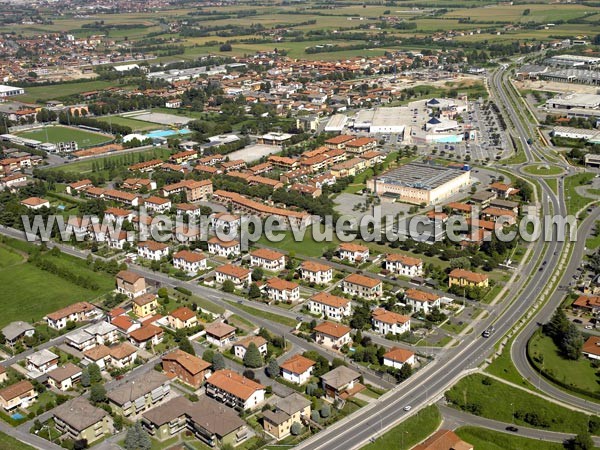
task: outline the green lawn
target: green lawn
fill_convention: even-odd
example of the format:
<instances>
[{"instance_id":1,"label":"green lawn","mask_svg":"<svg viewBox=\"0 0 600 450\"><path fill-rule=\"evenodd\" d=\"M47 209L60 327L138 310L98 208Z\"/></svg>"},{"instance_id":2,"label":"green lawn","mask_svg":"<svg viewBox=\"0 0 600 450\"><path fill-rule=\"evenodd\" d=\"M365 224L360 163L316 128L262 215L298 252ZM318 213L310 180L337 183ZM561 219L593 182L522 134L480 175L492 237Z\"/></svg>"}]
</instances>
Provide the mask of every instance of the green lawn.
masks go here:
<instances>
[{"instance_id":1,"label":"green lawn","mask_svg":"<svg viewBox=\"0 0 600 450\"><path fill-rule=\"evenodd\" d=\"M454 406L487 418L508 423L514 423L518 425L563 432L578 433L586 430L589 416L585 414L569 410L530 393L521 390L481 374L473 374L462 379L446 393L446 399ZM528 423L523 419L528 414Z\"/></svg>"},{"instance_id":2,"label":"green lawn","mask_svg":"<svg viewBox=\"0 0 600 450\"><path fill-rule=\"evenodd\" d=\"M131 128L134 132L154 130L164 128L164 126L154 123L136 119L132 117L112 116L107 116L103 117L99 117L96 119L103 122L110 123L116 125L127 126Z\"/></svg>"},{"instance_id":3,"label":"green lawn","mask_svg":"<svg viewBox=\"0 0 600 450\"><path fill-rule=\"evenodd\" d=\"M531 166L526 166L523 170L527 173L533 175L549 176L554 175L559 175L564 171L560 167L549 165L541 164L543 165Z\"/></svg>"},{"instance_id":4,"label":"green lawn","mask_svg":"<svg viewBox=\"0 0 600 450\"><path fill-rule=\"evenodd\" d=\"M111 290L114 285L114 279L108 275L87 269L79 259L65 255L55 257L45 256L59 266L67 268L73 273L91 278L98 283L101 289L95 290L83 288L47 271L42 270L27 262L14 260L14 255L9 253L13 264L0 268L0 286L2 286L2 295L0 295L0 306L2 313L0 317L0 328L15 320L34 321L40 320L43 316L58 309L79 301L92 300ZM5 248L0 248L0 258L5 261L4 257L8 253Z\"/></svg>"},{"instance_id":5,"label":"green lawn","mask_svg":"<svg viewBox=\"0 0 600 450\"><path fill-rule=\"evenodd\" d=\"M441 422L441 416L437 406L433 405L427 407L384 434L382 437L378 437L376 441L363 447L363 450L387 450L391 449L402 450L411 448L418 443L422 441L435 432ZM372 419L377 419L376 412Z\"/></svg>"},{"instance_id":6,"label":"green lawn","mask_svg":"<svg viewBox=\"0 0 600 450\"><path fill-rule=\"evenodd\" d=\"M528 352L538 365L553 378L583 390L594 393L600 393L600 376L589 360L582 356L576 361L563 359L551 338L541 333L536 333L528 343ZM543 362L539 362L541 358Z\"/></svg>"},{"instance_id":7,"label":"green lawn","mask_svg":"<svg viewBox=\"0 0 600 450\"><path fill-rule=\"evenodd\" d=\"M53 143L75 141L77 142L80 148L93 146L112 141L112 137L107 135L87 131L80 129L56 125L54 126L48 126L25 132L17 133L17 135L23 138L32 139L40 141Z\"/></svg>"},{"instance_id":8,"label":"green lawn","mask_svg":"<svg viewBox=\"0 0 600 450\"><path fill-rule=\"evenodd\" d=\"M18 440L7 434L0 432L0 450L35 450L34 447L28 445Z\"/></svg>"},{"instance_id":9,"label":"green lawn","mask_svg":"<svg viewBox=\"0 0 600 450\"><path fill-rule=\"evenodd\" d=\"M574 214L581 209L587 204L594 200L583 196L582 196L576 191L576 187L586 184L594 178L594 174L590 173L578 173L578 174L566 177L564 181L565 192L567 196L567 208L569 214Z\"/></svg>"},{"instance_id":10,"label":"green lawn","mask_svg":"<svg viewBox=\"0 0 600 450\"><path fill-rule=\"evenodd\" d=\"M474 446L474 450L539 450L542 448L539 440L524 438L519 436L471 426L465 426L455 430L456 434L463 440ZM543 450L564 450L564 446L559 443L543 442Z\"/></svg>"},{"instance_id":11,"label":"green lawn","mask_svg":"<svg viewBox=\"0 0 600 450\"><path fill-rule=\"evenodd\" d=\"M82 174L91 173L94 162L102 170L106 162L115 162L119 164L128 165L134 164L141 161L141 158L145 158L145 160L155 159L166 159L171 153L168 149L162 148L155 148L137 152L120 155L108 156L103 158L89 159L78 161L69 164L65 164L47 170L54 171L52 170Z\"/></svg>"},{"instance_id":12,"label":"green lawn","mask_svg":"<svg viewBox=\"0 0 600 450\"><path fill-rule=\"evenodd\" d=\"M298 255L302 255L310 257L318 257L322 256L325 250L330 247L337 247L339 242L333 230L333 240L330 242L316 242L312 235L312 227L307 227L304 238L298 241L295 240L292 232L280 233L284 235L284 239L279 242L270 242L263 233L257 242L263 245L280 249L287 252L292 252Z\"/></svg>"},{"instance_id":13,"label":"green lawn","mask_svg":"<svg viewBox=\"0 0 600 450\"><path fill-rule=\"evenodd\" d=\"M267 312L244 304L240 304L228 301L231 305L257 317L279 323L291 327L295 327L297 323L294 319Z\"/></svg>"}]
</instances>

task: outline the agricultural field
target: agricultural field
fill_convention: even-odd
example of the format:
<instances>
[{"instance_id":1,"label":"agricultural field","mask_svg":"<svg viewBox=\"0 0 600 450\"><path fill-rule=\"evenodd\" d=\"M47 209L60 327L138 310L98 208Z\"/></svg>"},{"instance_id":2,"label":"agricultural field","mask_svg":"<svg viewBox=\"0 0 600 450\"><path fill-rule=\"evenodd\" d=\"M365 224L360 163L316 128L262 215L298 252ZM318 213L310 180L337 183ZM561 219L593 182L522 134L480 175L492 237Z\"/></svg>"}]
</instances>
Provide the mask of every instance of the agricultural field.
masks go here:
<instances>
[{"instance_id":1,"label":"agricultural field","mask_svg":"<svg viewBox=\"0 0 600 450\"><path fill-rule=\"evenodd\" d=\"M83 265L79 259L62 254L58 256L43 256L52 260L56 265L69 271L74 274L94 280L100 288L96 290L84 288L50 272L41 269L26 261L27 255L13 247L10 240L0 243L0 284L2 288L2 294L0 298L0 307L2 311L0 318L0 328L15 320L35 321L39 320L46 314L79 301L91 301L103 295L113 289L114 279L106 274L92 271ZM33 249L32 245L19 243L19 248L26 248ZM18 300L27 299L26 303Z\"/></svg>"},{"instance_id":2,"label":"agricultural field","mask_svg":"<svg viewBox=\"0 0 600 450\"><path fill-rule=\"evenodd\" d=\"M74 141L78 143L79 148L91 147L112 141L114 139L110 135L93 132L72 127L58 126L46 126L28 131L16 133L19 137L53 143Z\"/></svg>"},{"instance_id":3,"label":"agricultural field","mask_svg":"<svg viewBox=\"0 0 600 450\"><path fill-rule=\"evenodd\" d=\"M64 98L79 94L85 92L104 89L115 86L116 83L112 81L93 80L91 81L85 81L74 83L67 83L42 86L25 87L25 94L13 97L16 100L26 102L44 102L48 100Z\"/></svg>"}]
</instances>

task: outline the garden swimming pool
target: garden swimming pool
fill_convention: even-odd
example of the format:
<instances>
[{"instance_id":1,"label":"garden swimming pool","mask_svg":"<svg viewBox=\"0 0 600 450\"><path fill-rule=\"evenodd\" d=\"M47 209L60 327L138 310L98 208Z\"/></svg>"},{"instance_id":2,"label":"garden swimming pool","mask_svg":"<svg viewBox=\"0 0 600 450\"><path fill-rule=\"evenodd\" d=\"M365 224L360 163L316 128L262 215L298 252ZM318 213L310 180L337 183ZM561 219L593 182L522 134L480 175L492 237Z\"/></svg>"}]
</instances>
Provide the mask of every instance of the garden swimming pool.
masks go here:
<instances>
[{"instance_id":1,"label":"garden swimming pool","mask_svg":"<svg viewBox=\"0 0 600 450\"><path fill-rule=\"evenodd\" d=\"M17 412L18 413L13 413L10 417L15 420L20 420L25 418L25 416Z\"/></svg>"}]
</instances>

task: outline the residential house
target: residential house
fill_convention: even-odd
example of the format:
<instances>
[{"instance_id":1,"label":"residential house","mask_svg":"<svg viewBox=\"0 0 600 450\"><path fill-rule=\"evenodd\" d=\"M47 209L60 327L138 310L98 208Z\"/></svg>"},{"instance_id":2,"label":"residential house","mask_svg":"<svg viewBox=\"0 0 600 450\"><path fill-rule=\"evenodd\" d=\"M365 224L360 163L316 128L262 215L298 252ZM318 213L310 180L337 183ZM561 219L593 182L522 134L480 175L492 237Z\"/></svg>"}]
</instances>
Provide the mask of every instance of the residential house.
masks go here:
<instances>
[{"instance_id":1,"label":"residential house","mask_svg":"<svg viewBox=\"0 0 600 450\"><path fill-rule=\"evenodd\" d=\"M92 406L86 398L82 397L76 397L52 410L52 417L57 431L61 434L63 439L70 439L74 441L85 440L89 445L105 436L113 434L114 431L112 418L104 409Z\"/></svg>"},{"instance_id":2,"label":"residential house","mask_svg":"<svg viewBox=\"0 0 600 450\"><path fill-rule=\"evenodd\" d=\"M105 210L104 216L104 220L118 224L122 224L125 221L132 222L135 215L133 211L121 208L115 207L110 207Z\"/></svg>"},{"instance_id":3,"label":"residential house","mask_svg":"<svg viewBox=\"0 0 600 450\"><path fill-rule=\"evenodd\" d=\"M119 272L116 277L117 292L125 295L131 299L142 295L146 293L146 283L144 277L136 273L126 270Z\"/></svg>"},{"instance_id":4,"label":"residential house","mask_svg":"<svg viewBox=\"0 0 600 450\"><path fill-rule=\"evenodd\" d=\"M490 191L495 192L499 199L507 199L516 194L520 191L509 184L507 184L500 182L494 182L489 187Z\"/></svg>"},{"instance_id":5,"label":"residential house","mask_svg":"<svg viewBox=\"0 0 600 450\"><path fill-rule=\"evenodd\" d=\"M163 198L155 196L150 196L144 200L144 205L148 211L150 211L156 214L162 214L168 211L172 206L171 201L167 198Z\"/></svg>"},{"instance_id":6,"label":"residential house","mask_svg":"<svg viewBox=\"0 0 600 450\"><path fill-rule=\"evenodd\" d=\"M138 317L142 318L147 317L156 314L158 304L157 295L148 293L138 297L135 297L132 304L133 308L133 313Z\"/></svg>"},{"instance_id":7,"label":"residential house","mask_svg":"<svg viewBox=\"0 0 600 450\"><path fill-rule=\"evenodd\" d=\"M65 340L68 345L82 352L86 350L90 349L98 345L95 336L88 333L84 330L80 329L73 331L66 336Z\"/></svg>"},{"instance_id":8,"label":"residential house","mask_svg":"<svg viewBox=\"0 0 600 450\"><path fill-rule=\"evenodd\" d=\"M82 374L82 369L70 362L47 373L49 385L62 391L65 391L71 388L79 381Z\"/></svg>"},{"instance_id":9,"label":"residential house","mask_svg":"<svg viewBox=\"0 0 600 450\"><path fill-rule=\"evenodd\" d=\"M411 306L414 312L422 312L425 314L429 314L432 309L439 308L441 305L441 298L436 294L412 288L406 290L404 302L407 306Z\"/></svg>"},{"instance_id":10,"label":"residential house","mask_svg":"<svg viewBox=\"0 0 600 450\"><path fill-rule=\"evenodd\" d=\"M273 409L269 409L262 412L263 418L263 429L269 434L279 440L283 439L291 434L291 428L294 423L302 424L310 419L311 409L311 402L303 396L295 392L286 397L276 400Z\"/></svg>"},{"instance_id":11,"label":"residential house","mask_svg":"<svg viewBox=\"0 0 600 450\"><path fill-rule=\"evenodd\" d=\"M224 346L233 341L235 337L236 328L232 326L222 322L216 322L209 325L205 328L206 338L209 343L220 347Z\"/></svg>"},{"instance_id":12,"label":"residential house","mask_svg":"<svg viewBox=\"0 0 600 450\"><path fill-rule=\"evenodd\" d=\"M236 240L223 241L216 236L211 238L208 242L208 253L216 255L226 258L230 256L236 256L241 254L241 249L240 242Z\"/></svg>"},{"instance_id":13,"label":"residential house","mask_svg":"<svg viewBox=\"0 0 600 450\"><path fill-rule=\"evenodd\" d=\"M206 394L218 401L228 406L241 410L250 410L255 408L264 402L266 390L264 386L237 373L228 369L224 369L214 372L206 381Z\"/></svg>"},{"instance_id":14,"label":"residential house","mask_svg":"<svg viewBox=\"0 0 600 450\"><path fill-rule=\"evenodd\" d=\"M7 411L12 411L18 408L27 408L34 402L38 395L30 381L24 380L8 386L0 390L0 406Z\"/></svg>"},{"instance_id":15,"label":"residential house","mask_svg":"<svg viewBox=\"0 0 600 450\"><path fill-rule=\"evenodd\" d=\"M176 330L180 329L197 327L198 323L198 319L194 311L185 306L182 306L172 311L167 317L168 322L170 327Z\"/></svg>"},{"instance_id":16,"label":"residential house","mask_svg":"<svg viewBox=\"0 0 600 450\"><path fill-rule=\"evenodd\" d=\"M207 376L210 372L211 364L196 356L190 354L178 349L167 354L162 357L162 367L164 372L169 376L173 376L197 389L201 386Z\"/></svg>"},{"instance_id":17,"label":"residential house","mask_svg":"<svg viewBox=\"0 0 600 450\"><path fill-rule=\"evenodd\" d=\"M338 254L340 259L346 260L354 264L355 263L361 264L367 261L369 257L369 248L358 244L344 242L339 245L338 250Z\"/></svg>"},{"instance_id":18,"label":"residential house","mask_svg":"<svg viewBox=\"0 0 600 450\"><path fill-rule=\"evenodd\" d=\"M277 272L285 269L286 259L284 254L276 251L264 248L260 248L250 253L250 266L254 267L258 266L266 270Z\"/></svg>"},{"instance_id":19,"label":"residential house","mask_svg":"<svg viewBox=\"0 0 600 450\"><path fill-rule=\"evenodd\" d=\"M68 322L77 322L90 320L99 314L99 310L93 305L87 302L79 302L56 311L46 316L47 322L49 327L59 330L65 328Z\"/></svg>"},{"instance_id":20,"label":"residential house","mask_svg":"<svg viewBox=\"0 0 600 450\"><path fill-rule=\"evenodd\" d=\"M590 336L585 342L582 347L582 352L583 356L593 360L600 360L600 336Z\"/></svg>"},{"instance_id":21,"label":"residential house","mask_svg":"<svg viewBox=\"0 0 600 450\"><path fill-rule=\"evenodd\" d=\"M349 317L352 313L351 301L345 298L333 295L327 292L322 291L315 294L309 299L308 306L310 313L318 315L322 314L324 318L339 321L344 317Z\"/></svg>"},{"instance_id":22,"label":"residential house","mask_svg":"<svg viewBox=\"0 0 600 450\"><path fill-rule=\"evenodd\" d=\"M26 367L28 371L41 374L50 372L58 367L59 356L50 351L46 349L42 349L31 354L26 357Z\"/></svg>"},{"instance_id":23,"label":"residential house","mask_svg":"<svg viewBox=\"0 0 600 450\"><path fill-rule=\"evenodd\" d=\"M296 354L280 364L281 376L288 381L300 385L306 383L311 378L314 366L315 366L316 362L299 354Z\"/></svg>"},{"instance_id":24,"label":"residential house","mask_svg":"<svg viewBox=\"0 0 600 450\"><path fill-rule=\"evenodd\" d=\"M189 203L182 203L176 205L176 213L178 216L183 215L187 215L191 217L197 218L201 216L201 206Z\"/></svg>"},{"instance_id":25,"label":"residential house","mask_svg":"<svg viewBox=\"0 0 600 450\"><path fill-rule=\"evenodd\" d=\"M382 296L383 292L383 283L379 280L355 273L349 275L343 280L342 285L343 292L348 295L361 297L367 299L374 299Z\"/></svg>"},{"instance_id":26,"label":"residential house","mask_svg":"<svg viewBox=\"0 0 600 450\"><path fill-rule=\"evenodd\" d=\"M156 371L150 371L138 376L129 382L108 391L107 395L109 404L113 409L116 414L120 414L126 418L143 412L153 407L168 396L170 392L170 381L168 377Z\"/></svg>"},{"instance_id":27,"label":"residential house","mask_svg":"<svg viewBox=\"0 0 600 450\"><path fill-rule=\"evenodd\" d=\"M3 384L7 382L8 380L8 374L5 366L0 366L0 384Z\"/></svg>"},{"instance_id":28,"label":"residential house","mask_svg":"<svg viewBox=\"0 0 600 450\"><path fill-rule=\"evenodd\" d=\"M169 248L168 244L163 243L150 240L145 241L137 243L138 255L145 259L155 261L159 261L164 258L167 258L169 253Z\"/></svg>"},{"instance_id":29,"label":"residential house","mask_svg":"<svg viewBox=\"0 0 600 450\"><path fill-rule=\"evenodd\" d=\"M84 179L68 184L65 189L65 190L68 194L73 195L74 195L89 188L93 186L93 183L88 179Z\"/></svg>"},{"instance_id":30,"label":"residential house","mask_svg":"<svg viewBox=\"0 0 600 450\"><path fill-rule=\"evenodd\" d=\"M176 194L185 193L185 201L190 202L195 202L207 199L209 195L213 193L213 187L211 179L198 181L194 180L183 180L174 184L164 186L161 191L163 196L165 197Z\"/></svg>"},{"instance_id":31,"label":"residential house","mask_svg":"<svg viewBox=\"0 0 600 450\"><path fill-rule=\"evenodd\" d=\"M111 347L103 345L98 346L84 352L84 360L90 363L95 363L103 370L112 367L119 369L133 365L137 357L137 348L127 342L123 342Z\"/></svg>"},{"instance_id":32,"label":"residential house","mask_svg":"<svg viewBox=\"0 0 600 450\"><path fill-rule=\"evenodd\" d=\"M386 335L391 334L395 336L410 332L410 316L400 314L380 308L377 308L372 311L372 323L374 330L385 336Z\"/></svg>"},{"instance_id":33,"label":"residential house","mask_svg":"<svg viewBox=\"0 0 600 450\"><path fill-rule=\"evenodd\" d=\"M274 277L267 280L265 287L269 300L289 303L300 301L300 286L296 283Z\"/></svg>"},{"instance_id":34,"label":"residential house","mask_svg":"<svg viewBox=\"0 0 600 450\"><path fill-rule=\"evenodd\" d=\"M210 216L212 230L219 230L229 236L237 236L242 220L240 215L233 214L226 212L218 212L220 213L215 213Z\"/></svg>"},{"instance_id":35,"label":"residential house","mask_svg":"<svg viewBox=\"0 0 600 450\"><path fill-rule=\"evenodd\" d=\"M411 351L397 347L393 347L383 355L383 365L397 369L400 369L405 363L413 367L415 363L415 354Z\"/></svg>"},{"instance_id":36,"label":"residential house","mask_svg":"<svg viewBox=\"0 0 600 450\"><path fill-rule=\"evenodd\" d=\"M136 329L141 328L141 323L137 320L133 319L127 315L122 315L112 319L111 322L118 330L121 334L127 335Z\"/></svg>"},{"instance_id":37,"label":"residential house","mask_svg":"<svg viewBox=\"0 0 600 450\"><path fill-rule=\"evenodd\" d=\"M591 296L581 295L572 303L571 307L575 310L575 309L584 311L589 313L596 314L600 313L600 296Z\"/></svg>"},{"instance_id":38,"label":"residential house","mask_svg":"<svg viewBox=\"0 0 600 450\"><path fill-rule=\"evenodd\" d=\"M448 283L449 287L455 286L466 287L472 287L487 288L489 285L489 278L486 274L481 274L470 271L463 269L457 268L450 271Z\"/></svg>"},{"instance_id":39,"label":"residential house","mask_svg":"<svg viewBox=\"0 0 600 450\"><path fill-rule=\"evenodd\" d=\"M325 321L318 325L314 328L315 336L315 342L326 347L337 349L341 348L344 344L348 344L352 341L350 336L351 328L344 325Z\"/></svg>"},{"instance_id":40,"label":"residential house","mask_svg":"<svg viewBox=\"0 0 600 450\"><path fill-rule=\"evenodd\" d=\"M411 278L423 275L423 262L421 259L399 254L387 254L385 262L385 269L394 274L409 277Z\"/></svg>"},{"instance_id":41,"label":"residential house","mask_svg":"<svg viewBox=\"0 0 600 450\"><path fill-rule=\"evenodd\" d=\"M431 436L428 439L414 447L413 450L438 450L442 449L457 450L473 450L474 446L462 440L452 431L444 429L440 429Z\"/></svg>"},{"instance_id":42,"label":"residential house","mask_svg":"<svg viewBox=\"0 0 600 450\"><path fill-rule=\"evenodd\" d=\"M321 284L326 284L331 282L333 278L333 268L330 266L312 261L304 261L300 267L300 272L302 279L310 283Z\"/></svg>"},{"instance_id":43,"label":"residential house","mask_svg":"<svg viewBox=\"0 0 600 450\"><path fill-rule=\"evenodd\" d=\"M228 445L234 446L242 442L250 436L245 422L235 412L212 399L202 395L197 402L191 402L185 397L181 396L170 400L142 414L142 425L153 438L163 441L176 435L182 431L187 430L209 447L220 447Z\"/></svg>"},{"instance_id":44,"label":"residential house","mask_svg":"<svg viewBox=\"0 0 600 450\"><path fill-rule=\"evenodd\" d=\"M231 264L227 264L216 268L215 273L216 283L223 284L227 280L231 281L238 288L240 288L251 283L251 271L245 268Z\"/></svg>"},{"instance_id":45,"label":"residential house","mask_svg":"<svg viewBox=\"0 0 600 450\"><path fill-rule=\"evenodd\" d=\"M255 336L251 335L242 339L238 341L233 344L233 348L235 356L243 360L249 345L252 343L254 343L258 349L261 356L266 357L267 353L267 341L261 336Z\"/></svg>"},{"instance_id":46,"label":"residential house","mask_svg":"<svg viewBox=\"0 0 600 450\"><path fill-rule=\"evenodd\" d=\"M173 255L173 266L177 269L185 271L186 273L196 275L199 271L207 269L207 259L205 255L199 252L186 250L181 250Z\"/></svg>"},{"instance_id":47,"label":"residential house","mask_svg":"<svg viewBox=\"0 0 600 450\"><path fill-rule=\"evenodd\" d=\"M50 208L50 204L49 200L37 197L32 197L24 199L20 203L20 204L32 210L37 210L43 208Z\"/></svg>"},{"instance_id":48,"label":"residential house","mask_svg":"<svg viewBox=\"0 0 600 450\"><path fill-rule=\"evenodd\" d=\"M15 345L18 341L26 337L32 337L35 333L35 328L30 324L26 322L20 321L16 321L9 324L1 330L2 334L5 337L7 345L11 346Z\"/></svg>"},{"instance_id":49,"label":"residential house","mask_svg":"<svg viewBox=\"0 0 600 450\"><path fill-rule=\"evenodd\" d=\"M321 376L322 387L325 392L325 399L332 401L339 399L345 400L361 391L364 387L360 382L361 374L343 365L341 365Z\"/></svg>"},{"instance_id":50,"label":"residential house","mask_svg":"<svg viewBox=\"0 0 600 450\"><path fill-rule=\"evenodd\" d=\"M136 346L143 349L148 348L149 345L153 346L157 345L162 342L164 334L163 329L152 324L144 324L141 328L137 329L130 333L130 342Z\"/></svg>"}]
</instances>

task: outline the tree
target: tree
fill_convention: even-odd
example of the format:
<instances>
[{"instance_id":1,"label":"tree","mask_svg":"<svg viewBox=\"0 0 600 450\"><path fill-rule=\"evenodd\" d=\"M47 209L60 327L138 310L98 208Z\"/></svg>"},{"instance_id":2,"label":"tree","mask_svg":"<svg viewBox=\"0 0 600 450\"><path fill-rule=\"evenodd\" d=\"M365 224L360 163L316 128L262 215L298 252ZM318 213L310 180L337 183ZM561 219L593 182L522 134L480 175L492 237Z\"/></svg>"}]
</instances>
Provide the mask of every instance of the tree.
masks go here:
<instances>
[{"instance_id":1,"label":"tree","mask_svg":"<svg viewBox=\"0 0 600 450\"><path fill-rule=\"evenodd\" d=\"M88 370L87 368L82 371L81 379L80 381L82 386L85 387L89 387L91 384L90 375Z\"/></svg>"},{"instance_id":2,"label":"tree","mask_svg":"<svg viewBox=\"0 0 600 450\"><path fill-rule=\"evenodd\" d=\"M262 268L258 267L252 272L251 277L253 281L258 281L262 280L264 276L264 272Z\"/></svg>"},{"instance_id":3,"label":"tree","mask_svg":"<svg viewBox=\"0 0 600 450\"><path fill-rule=\"evenodd\" d=\"M270 378L274 378L278 376L280 372L280 367L276 359L275 358L271 358L268 363L268 365L266 369L267 373Z\"/></svg>"},{"instance_id":4,"label":"tree","mask_svg":"<svg viewBox=\"0 0 600 450\"><path fill-rule=\"evenodd\" d=\"M580 433L575 436L569 443L569 447L573 450L590 450L594 448L594 443L592 438L589 433Z\"/></svg>"},{"instance_id":5,"label":"tree","mask_svg":"<svg viewBox=\"0 0 600 450\"><path fill-rule=\"evenodd\" d=\"M218 352L216 352L213 357L212 363L214 371L220 370L225 368L225 362L224 358L222 354Z\"/></svg>"},{"instance_id":6,"label":"tree","mask_svg":"<svg viewBox=\"0 0 600 450\"><path fill-rule=\"evenodd\" d=\"M324 403L320 410L320 416L323 418L328 418L331 414L331 410L329 405Z\"/></svg>"},{"instance_id":7,"label":"tree","mask_svg":"<svg viewBox=\"0 0 600 450\"><path fill-rule=\"evenodd\" d=\"M257 284L256 283L252 283L250 286L249 291L249 297L252 298L257 298L261 297L261 291Z\"/></svg>"},{"instance_id":8,"label":"tree","mask_svg":"<svg viewBox=\"0 0 600 450\"><path fill-rule=\"evenodd\" d=\"M187 337L184 337L179 344L179 349L191 355L196 355L195 351L192 345Z\"/></svg>"},{"instance_id":9,"label":"tree","mask_svg":"<svg viewBox=\"0 0 600 450\"><path fill-rule=\"evenodd\" d=\"M397 374L397 378L400 382L405 380L409 378L412 374L412 368L410 364L404 364L402 365Z\"/></svg>"},{"instance_id":10,"label":"tree","mask_svg":"<svg viewBox=\"0 0 600 450\"><path fill-rule=\"evenodd\" d=\"M575 325L571 323L569 323L567 331L562 338L560 347L562 352L567 359L573 360L577 360L581 355L582 348L584 341L583 336Z\"/></svg>"},{"instance_id":11,"label":"tree","mask_svg":"<svg viewBox=\"0 0 600 450\"><path fill-rule=\"evenodd\" d=\"M297 436L301 433L302 429L302 425L298 422L294 422L291 426L290 431L292 435Z\"/></svg>"},{"instance_id":12,"label":"tree","mask_svg":"<svg viewBox=\"0 0 600 450\"><path fill-rule=\"evenodd\" d=\"M255 379L255 375L254 371L250 370L251 369L247 369L243 371L243 376L248 379L253 380Z\"/></svg>"},{"instance_id":13,"label":"tree","mask_svg":"<svg viewBox=\"0 0 600 450\"><path fill-rule=\"evenodd\" d=\"M73 450L83 450L88 448L88 443L87 439L80 439L73 442Z\"/></svg>"},{"instance_id":14,"label":"tree","mask_svg":"<svg viewBox=\"0 0 600 450\"><path fill-rule=\"evenodd\" d=\"M550 321L543 326L543 333L550 337L554 340L560 339L567 331L569 324L568 319L563 309L560 308L555 311Z\"/></svg>"},{"instance_id":15,"label":"tree","mask_svg":"<svg viewBox=\"0 0 600 450\"><path fill-rule=\"evenodd\" d=\"M243 359L243 363L245 367L256 368L263 366L263 361L262 357L258 348L254 342L250 342L247 348Z\"/></svg>"},{"instance_id":16,"label":"tree","mask_svg":"<svg viewBox=\"0 0 600 450\"><path fill-rule=\"evenodd\" d=\"M222 290L227 293L233 293L235 289L235 287L234 283L230 280L229 279L224 281L222 286Z\"/></svg>"},{"instance_id":17,"label":"tree","mask_svg":"<svg viewBox=\"0 0 600 450\"><path fill-rule=\"evenodd\" d=\"M314 409L311 413L311 420L316 423L320 423L319 422L321 418L319 412L315 410Z\"/></svg>"},{"instance_id":18,"label":"tree","mask_svg":"<svg viewBox=\"0 0 600 450\"><path fill-rule=\"evenodd\" d=\"M99 383L92 385L90 391L90 401L95 404L102 403L106 402L106 391L103 385Z\"/></svg>"},{"instance_id":19,"label":"tree","mask_svg":"<svg viewBox=\"0 0 600 450\"><path fill-rule=\"evenodd\" d=\"M213 350L209 349L208 349L204 351L202 355L202 359L207 362L212 363L215 353Z\"/></svg>"},{"instance_id":20,"label":"tree","mask_svg":"<svg viewBox=\"0 0 600 450\"><path fill-rule=\"evenodd\" d=\"M92 363L87 367L90 378L90 381L92 384L101 382L102 380L102 376L101 371L98 365L94 363Z\"/></svg>"},{"instance_id":21,"label":"tree","mask_svg":"<svg viewBox=\"0 0 600 450\"><path fill-rule=\"evenodd\" d=\"M136 422L135 424L128 429L125 440L124 445L126 450L148 450L151 448L152 444L150 437L142 427L140 422Z\"/></svg>"}]
</instances>

